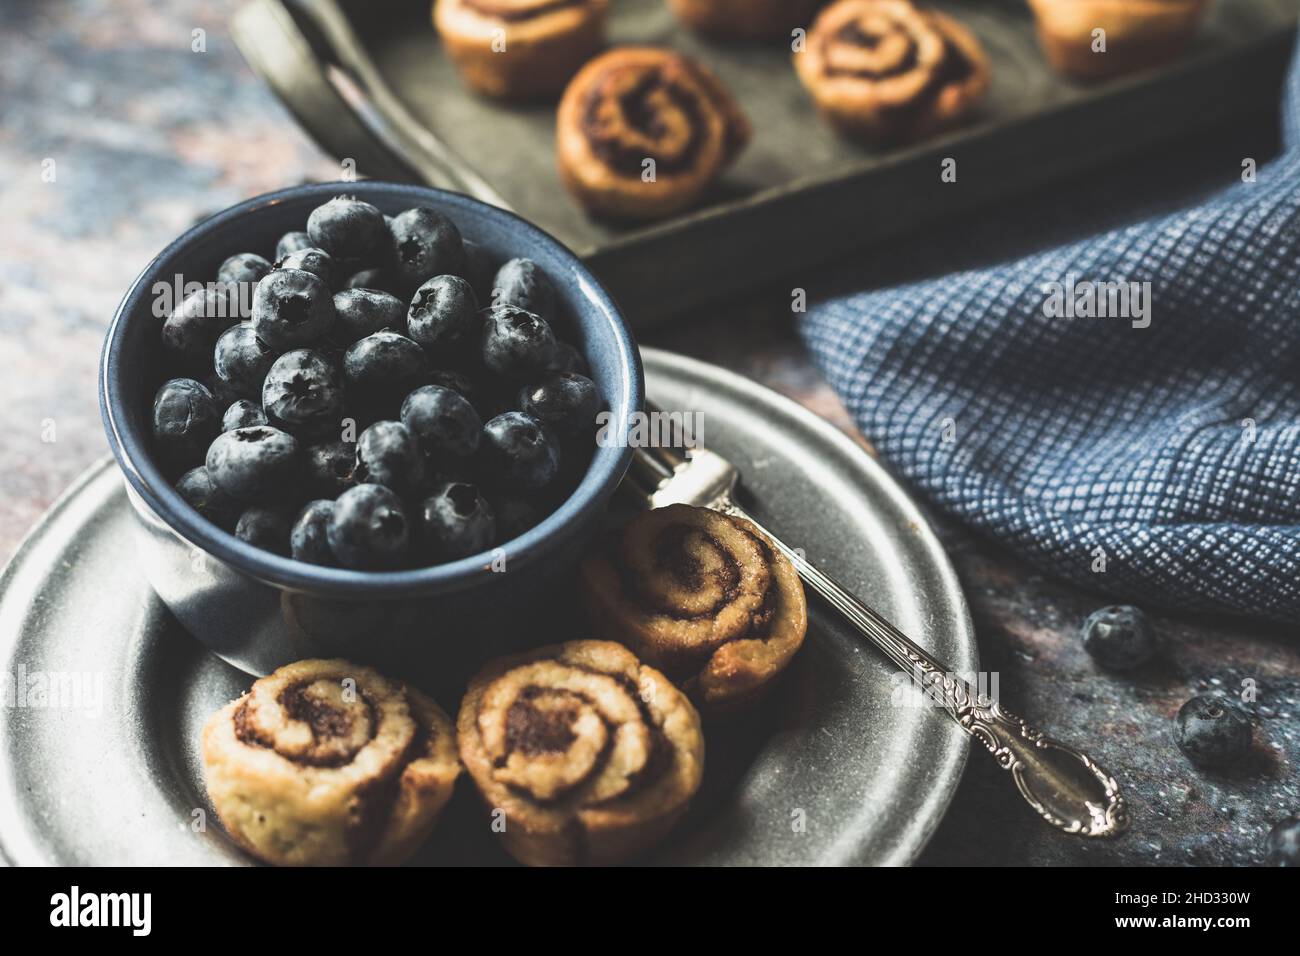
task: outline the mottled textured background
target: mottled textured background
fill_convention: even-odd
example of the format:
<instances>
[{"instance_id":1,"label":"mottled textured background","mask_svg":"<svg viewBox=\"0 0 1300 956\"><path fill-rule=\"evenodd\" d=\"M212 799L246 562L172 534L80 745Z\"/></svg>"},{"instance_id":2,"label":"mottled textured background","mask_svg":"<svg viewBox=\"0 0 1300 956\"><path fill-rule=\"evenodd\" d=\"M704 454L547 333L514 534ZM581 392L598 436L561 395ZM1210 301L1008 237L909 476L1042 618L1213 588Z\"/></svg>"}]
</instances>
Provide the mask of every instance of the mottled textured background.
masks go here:
<instances>
[{"instance_id":1,"label":"mottled textured background","mask_svg":"<svg viewBox=\"0 0 1300 956\"><path fill-rule=\"evenodd\" d=\"M338 178L338 166L303 137L286 112L247 69L224 28L233 0L167 3L142 0L7 0L0 21L0 440L0 556L12 553L25 531L75 475L106 451L98 414L94 374L101 336L120 295L151 256L196 218L258 193L305 180ZM985 669L999 672L1002 696L1009 706L1067 739L1081 741L1126 784L1134 812L1132 831L1118 842L1088 843L1058 837L1007 792L1008 781L983 754L974 753L954 807L922 859L934 864L1083 863L1236 864L1258 862L1269 826L1300 808L1297 766L1300 754L1300 655L1295 628L1158 613L1153 617L1166 649L1160 660L1132 677L1100 673L1081 649L1078 625L1103 599L1044 578L997 547L941 522L940 531L965 585L975 619ZM767 383L852 431L843 409L807 361L791 327L788 289L756 290L751 301L728 304L643 340L717 362ZM1192 768L1171 742L1172 719L1185 699L1206 690L1239 688L1244 678L1258 682L1256 752L1241 770L1215 776ZM207 52L190 51L194 29L206 30ZM55 182L41 180L46 160L55 162Z\"/></svg>"}]
</instances>

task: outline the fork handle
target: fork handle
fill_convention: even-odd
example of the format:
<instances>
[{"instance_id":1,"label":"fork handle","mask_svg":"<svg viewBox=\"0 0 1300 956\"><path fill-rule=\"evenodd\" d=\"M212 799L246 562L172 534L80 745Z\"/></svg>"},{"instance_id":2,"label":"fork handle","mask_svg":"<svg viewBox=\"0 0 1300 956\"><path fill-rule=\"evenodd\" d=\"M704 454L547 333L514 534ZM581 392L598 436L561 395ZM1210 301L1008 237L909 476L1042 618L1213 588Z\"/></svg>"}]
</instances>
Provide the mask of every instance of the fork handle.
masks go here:
<instances>
[{"instance_id":1,"label":"fork handle","mask_svg":"<svg viewBox=\"0 0 1300 956\"><path fill-rule=\"evenodd\" d=\"M803 580L862 634L910 676L929 699L940 706L961 728L983 744L1002 768L1009 771L1021 796L1050 824L1067 833L1096 837L1114 836L1123 831L1128 823L1127 809L1115 779L1084 753L1048 737L972 687L970 683L935 660L889 622L777 538L731 500L718 503L717 509L753 523L794 565Z\"/></svg>"}]
</instances>

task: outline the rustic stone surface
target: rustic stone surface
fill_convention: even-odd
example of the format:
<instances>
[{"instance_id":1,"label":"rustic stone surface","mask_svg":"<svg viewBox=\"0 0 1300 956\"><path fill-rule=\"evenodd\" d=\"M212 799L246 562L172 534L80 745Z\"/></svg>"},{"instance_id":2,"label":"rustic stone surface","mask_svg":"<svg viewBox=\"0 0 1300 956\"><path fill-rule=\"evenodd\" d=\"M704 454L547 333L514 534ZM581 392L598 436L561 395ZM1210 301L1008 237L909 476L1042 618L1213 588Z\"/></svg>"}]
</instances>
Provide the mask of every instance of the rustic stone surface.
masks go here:
<instances>
[{"instance_id":1,"label":"rustic stone surface","mask_svg":"<svg viewBox=\"0 0 1300 956\"><path fill-rule=\"evenodd\" d=\"M0 482L0 555L6 556L63 487L104 451L94 376L102 333L123 291L152 255L195 219L248 196L303 180L337 178L339 169L298 131L287 113L248 71L224 28L233 1L168 6L137 0L43 3L27 0L8 5L0 38L0 97L6 112L0 135L0 357ZM1259 862L1264 837L1273 822L1300 810L1297 765L1300 755L1300 655L1294 627L1158 613L1153 619L1165 647L1159 660L1132 677L1100 672L1083 652L1077 629L1085 616L1106 600L1043 577L999 547L941 521L939 531L959 571L974 613L985 670L998 672L1001 695L1011 708L1065 738L1082 741L1126 783L1134 811L1133 831L1119 841L1092 844L1056 836L1008 793L1009 782L984 754L974 753L960 793L923 860L933 864L1098 863L1231 864ZM717 362L777 388L853 433L844 409L806 358L789 321L789 289L772 290L642 340ZM1239 691L1243 680L1256 681L1256 753L1247 766L1233 775L1211 775L1192 768L1172 744L1172 719L1186 698L1208 690ZM192 30L206 30L207 53L191 52ZM56 181L41 181L45 159L55 160Z\"/></svg>"}]
</instances>

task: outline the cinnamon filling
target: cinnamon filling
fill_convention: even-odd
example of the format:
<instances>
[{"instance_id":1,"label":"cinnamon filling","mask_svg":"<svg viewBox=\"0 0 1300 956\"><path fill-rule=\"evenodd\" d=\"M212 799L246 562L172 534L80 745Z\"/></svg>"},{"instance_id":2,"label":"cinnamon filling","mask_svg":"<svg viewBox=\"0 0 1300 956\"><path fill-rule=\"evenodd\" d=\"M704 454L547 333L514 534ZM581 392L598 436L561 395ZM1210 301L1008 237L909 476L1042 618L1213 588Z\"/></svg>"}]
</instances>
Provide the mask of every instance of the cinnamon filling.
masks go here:
<instances>
[{"instance_id":1,"label":"cinnamon filling","mask_svg":"<svg viewBox=\"0 0 1300 956\"><path fill-rule=\"evenodd\" d=\"M588 94L583 115L583 129L595 154L610 168L623 175L640 176L646 159L654 159L657 173L673 174L689 169L696 162L703 145L704 109L696 92L662 69L646 70L614 69L597 80Z\"/></svg>"},{"instance_id":2,"label":"cinnamon filling","mask_svg":"<svg viewBox=\"0 0 1300 956\"><path fill-rule=\"evenodd\" d=\"M546 753L562 752L568 749L577 738L571 727L578 717L577 707L563 706L548 710L539 709L533 701L547 693L537 688L529 688L511 706L507 714L506 745L510 752L521 752L530 756Z\"/></svg>"},{"instance_id":3,"label":"cinnamon filling","mask_svg":"<svg viewBox=\"0 0 1300 956\"><path fill-rule=\"evenodd\" d=\"M370 701L358 691L356 701L345 702L340 699L338 687L330 682L310 681L290 685L280 693L278 702L286 719L282 725L267 727L255 722L249 712L250 698L246 698L234 712L235 734L242 743L272 750L288 760L304 766L335 767L346 765L364 745L374 738L378 721L376 712Z\"/></svg>"},{"instance_id":4,"label":"cinnamon filling","mask_svg":"<svg viewBox=\"0 0 1300 956\"><path fill-rule=\"evenodd\" d=\"M941 35L942 55L933 66L922 65L916 36L907 30L896 29L880 33L855 20L845 24L822 41L827 76L857 78L870 81L881 81L904 76L916 70L926 69L928 77L924 85L904 99L883 106L881 111L901 122L927 110L946 88L963 86L975 73L977 68L964 51L936 26L928 29ZM879 66L845 65L846 57L836 57L836 47L844 45L879 54L884 64Z\"/></svg>"},{"instance_id":5,"label":"cinnamon filling","mask_svg":"<svg viewBox=\"0 0 1300 956\"><path fill-rule=\"evenodd\" d=\"M490 685L480 705L479 726L497 779L513 791L545 805L570 797L583 806L594 806L624 797L659 776L671 763L669 744L640 696L635 683L621 676L554 660L544 660L509 671Z\"/></svg>"}]
</instances>

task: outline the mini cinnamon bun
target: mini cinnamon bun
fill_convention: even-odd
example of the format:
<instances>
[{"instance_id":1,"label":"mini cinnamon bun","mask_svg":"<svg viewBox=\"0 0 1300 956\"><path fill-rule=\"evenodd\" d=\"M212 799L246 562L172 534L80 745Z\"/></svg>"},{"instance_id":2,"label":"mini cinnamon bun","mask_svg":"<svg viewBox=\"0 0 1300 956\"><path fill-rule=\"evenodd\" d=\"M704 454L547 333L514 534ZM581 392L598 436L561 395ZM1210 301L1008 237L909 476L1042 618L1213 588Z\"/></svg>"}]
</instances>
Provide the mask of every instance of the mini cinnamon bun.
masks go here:
<instances>
[{"instance_id":1,"label":"mini cinnamon bun","mask_svg":"<svg viewBox=\"0 0 1300 956\"><path fill-rule=\"evenodd\" d=\"M805 48L793 54L797 73L822 112L841 133L876 141L908 141L921 138L963 119L987 91L990 81L989 61L979 41L962 24L938 12L929 11L902 0L839 0L819 15L807 37Z\"/></svg>"},{"instance_id":2,"label":"mini cinnamon bun","mask_svg":"<svg viewBox=\"0 0 1300 956\"><path fill-rule=\"evenodd\" d=\"M600 49L605 41L608 0L436 0L433 13L434 23L465 84L480 93L497 98L518 99L544 98L558 94L577 69Z\"/></svg>"},{"instance_id":3,"label":"mini cinnamon bun","mask_svg":"<svg viewBox=\"0 0 1300 956\"><path fill-rule=\"evenodd\" d=\"M613 50L588 63L571 81L560 103L557 130L558 163L562 179L571 192L593 213L619 218L650 219L671 215L693 204L725 168L730 165L751 136L749 123L728 91L711 71L689 58L668 50L630 47Z\"/></svg>"},{"instance_id":4,"label":"mini cinnamon bun","mask_svg":"<svg viewBox=\"0 0 1300 956\"><path fill-rule=\"evenodd\" d=\"M640 663L624 646L602 641L574 641L492 661L470 682L457 719L460 756L493 816L493 824L510 853L527 865L600 865L618 862L654 845L672 828L701 784L704 749L698 714L687 699L661 673Z\"/></svg>"},{"instance_id":5,"label":"mini cinnamon bun","mask_svg":"<svg viewBox=\"0 0 1300 956\"><path fill-rule=\"evenodd\" d=\"M583 592L596 636L620 642L676 680L701 707L713 712L730 710L755 700L786 667L802 644L807 630L807 607L803 586L794 567L750 522L711 510L678 504L641 513L624 528L619 540L589 556L582 565Z\"/></svg>"},{"instance_id":6,"label":"mini cinnamon bun","mask_svg":"<svg viewBox=\"0 0 1300 956\"><path fill-rule=\"evenodd\" d=\"M430 699L367 668L339 660L305 660L286 666L255 682L249 693L214 714L203 729L202 749L206 786L220 820L234 841L250 854L275 865L393 865L404 861L426 840L451 794L460 769L450 719Z\"/></svg>"},{"instance_id":7,"label":"mini cinnamon bun","mask_svg":"<svg viewBox=\"0 0 1300 956\"><path fill-rule=\"evenodd\" d=\"M821 0L669 0L669 5L674 14L692 29L707 36L720 39L756 39L789 36L796 27L806 27Z\"/></svg>"},{"instance_id":8,"label":"mini cinnamon bun","mask_svg":"<svg viewBox=\"0 0 1300 956\"><path fill-rule=\"evenodd\" d=\"M1035 16L1041 45L1050 64L1061 73L1083 79L1100 79L1131 72L1172 60L1182 53L1194 36L1208 5L1206 0L1028 0ZM1105 49L1098 48L1097 30L1105 30Z\"/></svg>"}]
</instances>

